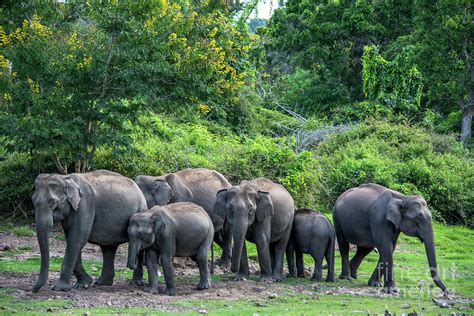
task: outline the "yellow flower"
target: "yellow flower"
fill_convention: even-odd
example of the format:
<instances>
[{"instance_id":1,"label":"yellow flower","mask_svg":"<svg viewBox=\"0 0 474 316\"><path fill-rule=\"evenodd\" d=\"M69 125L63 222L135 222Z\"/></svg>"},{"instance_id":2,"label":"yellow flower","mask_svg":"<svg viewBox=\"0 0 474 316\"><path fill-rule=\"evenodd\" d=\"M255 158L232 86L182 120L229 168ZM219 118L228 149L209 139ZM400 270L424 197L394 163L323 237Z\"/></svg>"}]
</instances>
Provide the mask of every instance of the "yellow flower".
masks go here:
<instances>
[{"instance_id":1,"label":"yellow flower","mask_svg":"<svg viewBox=\"0 0 474 316\"><path fill-rule=\"evenodd\" d=\"M34 93L39 93L39 84L35 84L33 80L32 79L28 77L27 81L29 85L30 89L31 92Z\"/></svg>"},{"instance_id":2,"label":"yellow flower","mask_svg":"<svg viewBox=\"0 0 474 316\"><path fill-rule=\"evenodd\" d=\"M10 101L11 99L11 95L8 93L4 93L3 98L5 101Z\"/></svg>"},{"instance_id":3,"label":"yellow flower","mask_svg":"<svg viewBox=\"0 0 474 316\"><path fill-rule=\"evenodd\" d=\"M41 24L40 21L39 17L35 14L34 13L33 18L31 24L31 28L41 37L48 37L52 35L52 31L47 27Z\"/></svg>"},{"instance_id":4,"label":"yellow flower","mask_svg":"<svg viewBox=\"0 0 474 316\"><path fill-rule=\"evenodd\" d=\"M145 20L144 27L149 30L152 29L157 19L157 17L156 16L152 16L151 18L146 21Z\"/></svg>"},{"instance_id":5,"label":"yellow flower","mask_svg":"<svg viewBox=\"0 0 474 316\"><path fill-rule=\"evenodd\" d=\"M175 33L171 33L168 38L170 40L168 41L173 41L177 39L177 34Z\"/></svg>"},{"instance_id":6,"label":"yellow flower","mask_svg":"<svg viewBox=\"0 0 474 316\"><path fill-rule=\"evenodd\" d=\"M77 68L79 70L83 69L87 69L91 66L92 62L92 56L88 56L90 57L84 57L82 61L78 63Z\"/></svg>"},{"instance_id":7,"label":"yellow flower","mask_svg":"<svg viewBox=\"0 0 474 316\"><path fill-rule=\"evenodd\" d=\"M77 37L77 33L73 33L68 40L68 45L72 47L74 49L78 49L82 48L82 44L80 40Z\"/></svg>"},{"instance_id":8,"label":"yellow flower","mask_svg":"<svg viewBox=\"0 0 474 316\"><path fill-rule=\"evenodd\" d=\"M207 113L211 112L211 107L209 105L202 103L198 105L198 111L203 114L207 114Z\"/></svg>"},{"instance_id":9,"label":"yellow flower","mask_svg":"<svg viewBox=\"0 0 474 316\"><path fill-rule=\"evenodd\" d=\"M8 68L8 60L2 55L0 55L0 68L4 69Z\"/></svg>"},{"instance_id":10,"label":"yellow flower","mask_svg":"<svg viewBox=\"0 0 474 316\"><path fill-rule=\"evenodd\" d=\"M215 37L218 31L217 27L214 27L208 34L208 36L212 38Z\"/></svg>"},{"instance_id":11,"label":"yellow flower","mask_svg":"<svg viewBox=\"0 0 474 316\"><path fill-rule=\"evenodd\" d=\"M4 30L2 26L0 26L0 47L5 46L6 46L10 43L10 39Z\"/></svg>"}]
</instances>

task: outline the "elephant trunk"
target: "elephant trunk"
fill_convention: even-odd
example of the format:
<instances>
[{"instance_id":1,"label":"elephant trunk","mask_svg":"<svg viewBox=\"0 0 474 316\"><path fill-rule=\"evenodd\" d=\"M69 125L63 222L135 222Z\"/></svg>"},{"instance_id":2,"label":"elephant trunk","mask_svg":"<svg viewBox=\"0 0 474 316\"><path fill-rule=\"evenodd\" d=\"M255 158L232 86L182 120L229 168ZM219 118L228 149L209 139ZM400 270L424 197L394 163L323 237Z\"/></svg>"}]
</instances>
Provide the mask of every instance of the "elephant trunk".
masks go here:
<instances>
[{"instance_id":1,"label":"elephant trunk","mask_svg":"<svg viewBox=\"0 0 474 316\"><path fill-rule=\"evenodd\" d=\"M37 238L40 250L41 256L41 264L40 273L37 281L31 290L35 293L38 292L48 279L49 267L50 256L49 249L49 230L52 225L52 218L41 216L37 212L35 221L36 227Z\"/></svg>"},{"instance_id":2,"label":"elephant trunk","mask_svg":"<svg viewBox=\"0 0 474 316\"><path fill-rule=\"evenodd\" d=\"M432 227L423 237L427 257L430 270L431 276L435 285L441 289L446 295L448 292L447 288L441 280L438 273L435 250L434 241L434 237Z\"/></svg>"},{"instance_id":3,"label":"elephant trunk","mask_svg":"<svg viewBox=\"0 0 474 316\"><path fill-rule=\"evenodd\" d=\"M235 273L239 271L240 264L242 253L243 247L245 242L246 228L244 225L236 225L238 226L233 225L231 229L232 231L232 236L234 240L233 251L232 249L231 270L234 274Z\"/></svg>"},{"instance_id":4,"label":"elephant trunk","mask_svg":"<svg viewBox=\"0 0 474 316\"><path fill-rule=\"evenodd\" d=\"M128 248L128 260L127 267L133 270L136 269L138 262L137 264L138 258L138 253L140 249L139 244L139 242L137 241L130 240Z\"/></svg>"}]
</instances>

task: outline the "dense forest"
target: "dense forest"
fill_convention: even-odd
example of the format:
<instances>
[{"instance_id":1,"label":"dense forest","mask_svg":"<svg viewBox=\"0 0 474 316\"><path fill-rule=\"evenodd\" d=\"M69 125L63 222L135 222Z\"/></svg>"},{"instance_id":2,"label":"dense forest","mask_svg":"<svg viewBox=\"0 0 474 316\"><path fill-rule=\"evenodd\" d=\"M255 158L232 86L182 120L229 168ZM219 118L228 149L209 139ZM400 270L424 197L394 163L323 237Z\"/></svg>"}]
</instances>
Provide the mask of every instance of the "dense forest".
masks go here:
<instances>
[{"instance_id":1,"label":"dense forest","mask_svg":"<svg viewBox=\"0 0 474 316\"><path fill-rule=\"evenodd\" d=\"M419 194L425 197L438 222L474 226L474 171L471 134L474 105L474 7L469 0L403 0L313 1L289 0L263 25L250 32L248 17L256 2L146 0L72 1L46 3L30 1L3 1L0 13L0 209L4 216L27 217L32 215L31 196L36 175L42 172L71 173L99 169L113 170L130 177L142 174L156 175L191 167L205 167L219 170L232 182L264 176L283 184L293 195L297 204L326 212L331 210L337 196L349 188L365 182L375 182L407 194Z\"/></svg>"}]
</instances>

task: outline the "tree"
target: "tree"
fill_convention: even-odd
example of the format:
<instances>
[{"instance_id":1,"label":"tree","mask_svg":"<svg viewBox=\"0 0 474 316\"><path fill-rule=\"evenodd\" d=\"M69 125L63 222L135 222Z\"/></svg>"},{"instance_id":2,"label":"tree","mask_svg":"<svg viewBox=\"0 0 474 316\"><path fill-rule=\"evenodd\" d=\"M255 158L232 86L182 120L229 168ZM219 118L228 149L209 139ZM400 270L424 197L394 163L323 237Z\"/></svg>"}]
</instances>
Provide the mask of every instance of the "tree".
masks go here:
<instances>
[{"instance_id":1,"label":"tree","mask_svg":"<svg viewBox=\"0 0 474 316\"><path fill-rule=\"evenodd\" d=\"M0 132L8 150L26 152L53 160L61 173L67 173L72 163L76 172L87 171L98 147L106 145L114 147L127 147L132 141L130 132L141 110L160 112L189 113L232 125L236 129L245 129L245 121L250 116L242 88L252 77L247 55L253 43L247 31L237 29L227 15L204 4L185 6L164 1L135 2L131 1L89 2L71 1L66 4L58 4L50 7L45 22L36 12L44 12L31 5L24 11L13 5L15 16L25 15L26 19L14 22L21 25L7 30L0 28L2 52L0 56L2 99L0 106Z\"/></svg>"}]
</instances>

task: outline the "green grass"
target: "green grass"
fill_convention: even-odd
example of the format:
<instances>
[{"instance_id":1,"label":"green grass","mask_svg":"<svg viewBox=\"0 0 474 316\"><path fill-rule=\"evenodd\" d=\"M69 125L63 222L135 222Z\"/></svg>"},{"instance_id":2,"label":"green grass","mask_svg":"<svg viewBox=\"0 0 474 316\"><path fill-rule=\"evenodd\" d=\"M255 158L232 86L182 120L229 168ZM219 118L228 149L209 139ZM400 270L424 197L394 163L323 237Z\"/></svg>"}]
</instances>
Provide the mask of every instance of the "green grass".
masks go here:
<instances>
[{"instance_id":1,"label":"green grass","mask_svg":"<svg viewBox=\"0 0 474 316\"><path fill-rule=\"evenodd\" d=\"M36 236L36 234L34 230L29 226L28 225L25 225L21 226L16 226L11 229L11 231L14 235L26 237L32 237Z\"/></svg>"},{"instance_id":2,"label":"green grass","mask_svg":"<svg viewBox=\"0 0 474 316\"><path fill-rule=\"evenodd\" d=\"M361 265L358 280L349 281L338 281L334 283L315 283L308 279L285 279L277 285L283 288L275 298L253 296L250 292L247 299L225 300L220 298L204 300L189 299L172 301L172 307L188 310L184 315L197 315L199 310L203 309L214 315L252 315L253 313L282 315L320 314L374 313L383 314L386 309L392 313L401 314L415 311L419 314L446 314L450 312L474 314L474 310L467 301L456 303L452 309L442 309L431 302L433 290L437 291L430 278L424 247L417 239L401 235L395 255L395 278L398 286L402 291L400 295L365 294L366 283L377 262L378 254L374 252L368 255ZM442 279L451 292L472 300L474 296L474 231L469 228L434 224L438 264ZM55 299L44 301L17 299L14 294L15 289L0 289L0 312L10 313L14 310L22 314L46 312L47 307L52 307L55 313L83 313L87 311L93 314L119 313L128 314L139 314L156 312L157 310L141 308L124 308L102 307L86 309L62 309L72 301ZM39 273L40 258L30 258L16 262L7 257L0 260L0 272ZM101 262L84 260L85 269L96 278L101 270ZM227 286L232 287L232 274L218 275L212 276L213 283L225 282ZM176 283L198 283L198 273L196 268L196 275L188 276L177 276ZM59 271L63 258L51 258L50 271ZM131 278L132 271L118 266L117 277ZM248 243L247 247L249 258L257 255L255 245ZM336 251L336 277L340 272L340 256ZM311 268L313 264L310 256L305 256L305 265ZM251 280L258 280L258 276L251 276ZM216 258L220 255L216 248ZM346 292L342 293L341 288L345 288ZM327 291L333 294L323 294ZM171 314L184 314L176 312Z\"/></svg>"}]
</instances>

